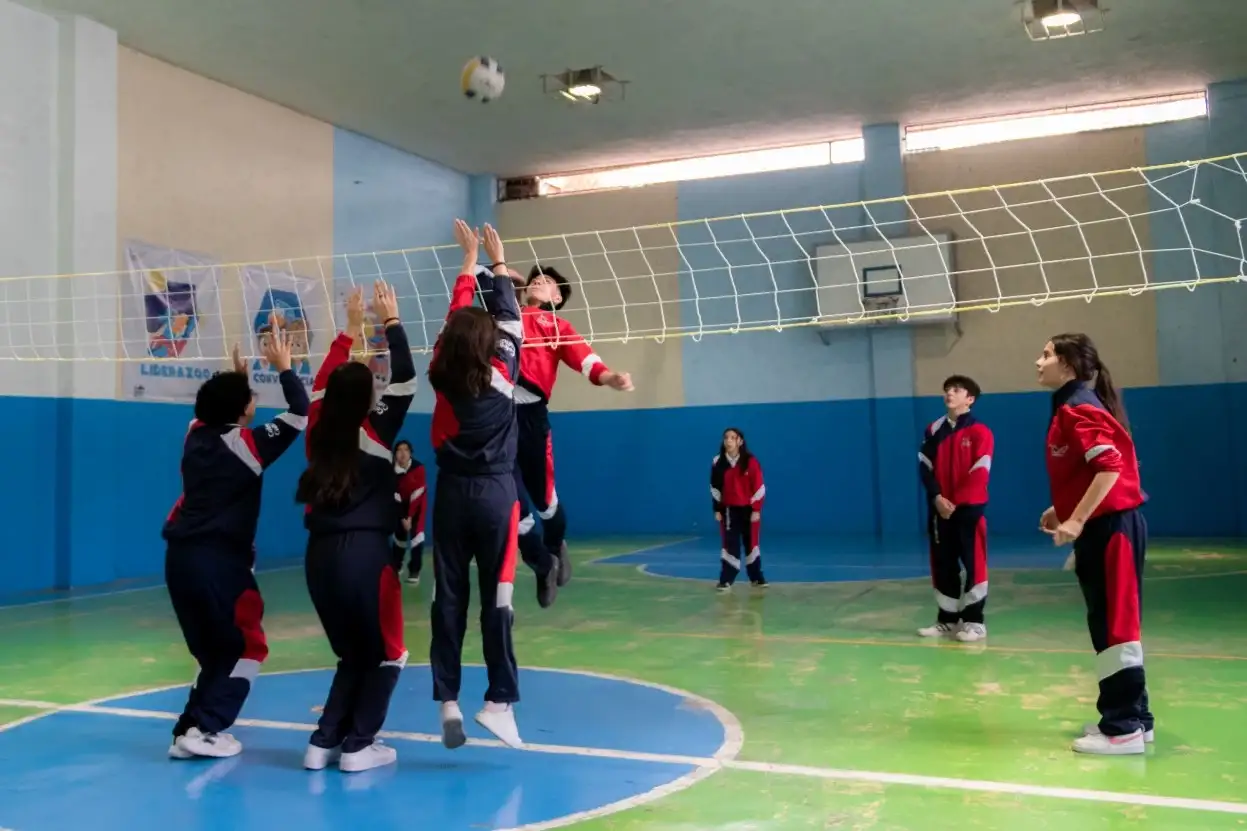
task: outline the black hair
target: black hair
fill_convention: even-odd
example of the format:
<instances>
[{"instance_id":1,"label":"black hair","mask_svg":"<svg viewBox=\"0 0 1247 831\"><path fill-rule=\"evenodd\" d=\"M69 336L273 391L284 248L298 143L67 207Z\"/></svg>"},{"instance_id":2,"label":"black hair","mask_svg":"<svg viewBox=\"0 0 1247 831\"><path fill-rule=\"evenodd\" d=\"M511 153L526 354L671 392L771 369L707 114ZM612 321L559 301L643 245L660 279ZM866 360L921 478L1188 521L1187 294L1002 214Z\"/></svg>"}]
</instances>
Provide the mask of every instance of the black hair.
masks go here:
<instances>
[{"instance_id":1,"label":"black hair","mask_svg":"<svg viewBox=\"0 0 1247 831\"><path fill-rule=\"evenodd\" d=\"M1109 412L1125 429L1129 431L1129 423L1121 396L1114 383L1108 368L1101 360L1094 342L1084 333L1063 333L1050 338L1054 352L1071 370L1079 382L1094 382L1094 391Z\"/></svg>"},{"instance_id":2,"label":"black hair","mask_svg":"<svg viewBox=\"0 0 1247 831\"><path fill-rule=\"evenodd\" d=\"M728 432L735 432L740 440L737 463L743 471L747 468L752 455L748 448L744 433L739 428L729 427L723 431L724 435ZM714 467L713 475L719 483L720 490L723 475L731 465L727 458L726 445L721 441L718 457Z\"/></svg>"},{"instance_id":3,"label":"black hair","mask_svg":"<svg viewBox=\"0 0 1247 831\"><path fill-rule=\"evenodd\" d=\"M404 439L401 439L395 443L393 449L395 456L399 448L404 446L407 447L408 451L414 455L413 447L409 441Z\"/></svg>"},{"instance_id":4,"label":"black hair","mask_svg":"<svg viewBox=\"0 0 1247 831\"><path fill-rule=\"evenodd\" d=\"M528 275L526 286L530 284L537 276L544 275L553 279L560 289L561 301L556 304L547 303L542 305L549 311L561 310L572 296L572 287L566 278L556 269L552 266L542 266L538 264L533 266Z\"/></svg>"},{"instance_id":5,"label":"black hair","mask_svg":"<svg viewBox=\"0 0 1247 831\"><path fill-rule=\"evenodd\" d=\"M450 315L439 337L427 373L431 385L435 391L452 398L476 398L490 387L493 369L492 362L497 346L497 328L492 317L486 310L473 306L457 309Z\"/></svg>"},{"instance_id":6,"label":"black hair","mask_svg":"<svg viewBox=\"0 0 1247 831\"><path fill-rule=\"evenodd\" d=\"M219 427L238 422L244 414L252 399L252 394L247 373L233 371L216 373L198 388L194 409L195 418L207 426Z\"/></svg>"},{"instance_id":7,"label":"black hair","mask_svg":"<svg viewBox=\"0 0 1247 831\"><path fill-rule=\"evenodd\" d=\"M954 374L946 379L943 384L942 389L946 392L950 389L961 389L977 400L981 393L981 388L973 379L967 376L958 374Z\"/></svg>"},{"instance_id":8,"label":"black hair","mask_svg":"<svg viewBox=\"0 0 1247 831\"><path fill-rule=\"evenodd\" d=\"M296 502L317 507L333 507L345 503L358 480L359 454L359 431L373 404L373 373L365 364L351 361L334 369L328 377L317 422L311 429L307 438L309 459L307 468L299 479L296 494Z\"/></svg>"}]
</instances>

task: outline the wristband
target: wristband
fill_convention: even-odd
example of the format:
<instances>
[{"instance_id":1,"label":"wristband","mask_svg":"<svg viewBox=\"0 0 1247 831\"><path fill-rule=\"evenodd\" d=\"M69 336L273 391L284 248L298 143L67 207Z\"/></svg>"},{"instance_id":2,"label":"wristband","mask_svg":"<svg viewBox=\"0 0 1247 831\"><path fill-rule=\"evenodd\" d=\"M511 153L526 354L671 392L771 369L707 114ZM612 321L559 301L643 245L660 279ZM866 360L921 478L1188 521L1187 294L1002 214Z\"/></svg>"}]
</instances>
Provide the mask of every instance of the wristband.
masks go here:
<instances>
[{"instance_id":1,"label":"wristband","mask_svg":"<svg viewBox=\"0 0 1247 831\"><path fill-rule=\"evenodd\" d=\"M402 322L398 317L392 317L385 320L383 325L386 329L392 324L398 324Z\"/></svg>"}]
</instances>

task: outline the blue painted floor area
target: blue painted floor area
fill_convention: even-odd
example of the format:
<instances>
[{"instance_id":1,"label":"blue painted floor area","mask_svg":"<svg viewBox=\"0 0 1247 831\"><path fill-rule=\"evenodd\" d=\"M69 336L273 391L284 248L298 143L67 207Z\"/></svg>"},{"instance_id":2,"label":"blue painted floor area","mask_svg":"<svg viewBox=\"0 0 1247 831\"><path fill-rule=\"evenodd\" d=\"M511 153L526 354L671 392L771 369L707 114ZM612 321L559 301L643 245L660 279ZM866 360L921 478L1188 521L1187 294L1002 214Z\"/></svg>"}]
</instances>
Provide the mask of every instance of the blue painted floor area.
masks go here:
<instances>
[{"instance_id":1,"label":"blue painted floor area","mask_svg":"<svg viewBox=\"0 0 1247 831\"><path fill-rule=\"evenodd\" d=\"M527 743L565 745L563 752L533 752L470 745L452 752L435 742L389 739L399 752L398 765L359 774L303 771L301 763L309 732L294 727L237 725L232 731L246 748L234 759L175 761L166 758L173 718L88 712L56 713L0 732L0 827L24 831L81 828L135 831L166 828L225 829L337 829L365 825L370 829L427 828L442 831L519 828L591 811L626 799L630 802L693 772L694 768L681 763L588 755L574 749L710 756L725 742L726 731L715 715L679 694L624 681L556 671L520 670L524 699L517 707L517 718ZM260 676L242 718L311 724L329 686L330 671ZM439 733L427 667L408 667L396 692L386 730ZM110 700L105 706L172 714L182 708L185 688ZM469 718L486 685L483 668L465 666L464 709ZM470 722L469 735L483 739L486 734Z\"/></svg>"},{"instance_id":2,"label":"blue painted floor area","mask_svg":"<svg viewBox=\"0 0 1247 831\"><path fill-rule=\"evenodd\" d=\"M885 542L872 538L851 539L819 537L764 537L761 547L764 576L770 583L812 583L868 581L929 578L929 560L925 540L915 539L913 543ZM640 566L645 573L659 577L717 581L720 567L720 544L717 536L682 541L634 553L605 558L596 562L603 564ZM1068 553L1068 548L1056 549L1048 538L1037 535L1025 538L993 538L989 540L988 571L995 569L1061 569ZM746 580L743 572L737 582Z\"/></svg>"}]
</instances>

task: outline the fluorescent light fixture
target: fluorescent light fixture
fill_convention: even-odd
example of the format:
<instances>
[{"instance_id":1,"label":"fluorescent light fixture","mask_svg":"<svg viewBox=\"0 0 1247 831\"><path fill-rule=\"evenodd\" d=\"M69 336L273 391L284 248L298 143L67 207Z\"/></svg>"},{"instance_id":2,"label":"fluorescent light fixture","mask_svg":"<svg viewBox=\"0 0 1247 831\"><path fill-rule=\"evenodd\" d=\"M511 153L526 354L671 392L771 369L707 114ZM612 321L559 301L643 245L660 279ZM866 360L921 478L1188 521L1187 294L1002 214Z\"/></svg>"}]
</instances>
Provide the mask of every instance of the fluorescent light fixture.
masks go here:
<instances>
[{"instance_id":1,"label":"fluorescent light fixture","mask_svg":"<svg viewBox=\"0 0 1247 831\"><path fill-rule=\"evenodd\" d=\"M905 148L908 153L950 149L1010 141L1176 121L1206 116L1209 110L1205 93L1196 93L1028 114L1004 119L982 120L912 127L906 129Z\"/></svg>"},{"instance_id":2,"label":"fluorescent light fixture","mask_svg":"<svg viewBox=\"0 0 1247 831\"><path fill-rule=\"evenodd\" d=\"M1040 20L1045 29L1059 28L1063 28L1079 24L1082 20L1081 16L1076 12L1060 12L1045 16Z\"/></svg>"},{"instance_id":3,"label":"fluorescent light fixture","mask_svg":"<svg viewBox=\"0 0 1247 831\"><path fill-rule=\"evenodd\" d=\"M569 174L539 177L539 192L542 196L639 187L661 183L705 179L756 173L805 168L864 160L864 139L857 138L812 144L709 156Z\"/></svg>"},{"instance_id":4,"label":"fluorescent light fixture","mask_svg":"<svg viewBox=\"0 0 1247 831\"><path fill-rule=\"evenodd\" d=\"M567 91L571 96L579 98L592 98L600 95L602 90L599 86L591 84L583 84L570 87Z\"/></svg>"}]
</instances>

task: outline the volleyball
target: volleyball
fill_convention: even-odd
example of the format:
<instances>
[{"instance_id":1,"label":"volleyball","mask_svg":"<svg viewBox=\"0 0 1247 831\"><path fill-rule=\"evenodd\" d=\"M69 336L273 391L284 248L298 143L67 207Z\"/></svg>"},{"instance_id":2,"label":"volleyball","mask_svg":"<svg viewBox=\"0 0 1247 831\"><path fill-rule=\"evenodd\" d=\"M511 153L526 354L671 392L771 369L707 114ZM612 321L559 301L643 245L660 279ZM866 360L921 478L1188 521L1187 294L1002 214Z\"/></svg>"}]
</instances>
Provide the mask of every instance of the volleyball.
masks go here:
<instances>
[{"instance_id":1,"label":"volleyball","mask_svg":"<svg viewBox=\"0 0 1247 831\"><path fill-rule=\"evenodd\" d=\"M499 63L491 57L482 56L473 58L466 63L461 74L461 88L465 97L485 103L497 98L502 94L505 84L505 76Z\"/></svg>"}]
</instances>

